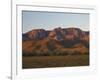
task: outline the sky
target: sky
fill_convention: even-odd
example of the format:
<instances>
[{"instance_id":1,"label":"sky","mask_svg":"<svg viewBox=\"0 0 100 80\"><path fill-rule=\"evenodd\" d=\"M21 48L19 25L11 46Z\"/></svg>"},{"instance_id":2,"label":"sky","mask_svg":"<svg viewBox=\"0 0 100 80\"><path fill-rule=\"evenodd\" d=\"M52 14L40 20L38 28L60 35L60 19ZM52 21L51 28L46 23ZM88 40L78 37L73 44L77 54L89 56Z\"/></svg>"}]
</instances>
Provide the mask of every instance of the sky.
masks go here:
<instances>
[{"instance_id":1,"label":"sky","mask_svg":"<svg viewBox=\"0 0 100 80\"><path fill-rule=\"evenodd\" d=\"M22 11L22 21L23 33L25 33L33 29L42 29L51 30L58 27L65 28L74 27L79 28L85 31L89 31L89 14L87 13L74 13L60 12L48 12L40 11L42 12L38 11Z\"/></svg>"}]
</instances>

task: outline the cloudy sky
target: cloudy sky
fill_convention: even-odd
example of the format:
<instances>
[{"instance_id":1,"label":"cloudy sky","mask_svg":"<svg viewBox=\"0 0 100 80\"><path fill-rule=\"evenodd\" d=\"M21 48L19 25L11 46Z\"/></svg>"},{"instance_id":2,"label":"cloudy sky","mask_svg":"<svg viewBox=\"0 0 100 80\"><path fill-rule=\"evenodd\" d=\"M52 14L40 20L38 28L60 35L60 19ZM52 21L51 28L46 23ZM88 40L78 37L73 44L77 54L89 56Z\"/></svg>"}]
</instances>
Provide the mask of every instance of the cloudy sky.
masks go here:
<instances>
[{"instance_id":1,"label":"cloudy sky","mask_svg":"<svg viewBox=\"0 0 100 80\"><path fill-rule=\"evenodd\" d=\"M27 32L33 29L46 29L48 30L53 29L59 27L65 28L72 27L76 27L86 31L90 30L89 29L89 14L85 13L67 13L53 12L43 12L43 11L41 12L37 11L39 12L35 11L23 11L22 14L22 21L23 29L23 33Z\"/></svg>"}]
</instances>

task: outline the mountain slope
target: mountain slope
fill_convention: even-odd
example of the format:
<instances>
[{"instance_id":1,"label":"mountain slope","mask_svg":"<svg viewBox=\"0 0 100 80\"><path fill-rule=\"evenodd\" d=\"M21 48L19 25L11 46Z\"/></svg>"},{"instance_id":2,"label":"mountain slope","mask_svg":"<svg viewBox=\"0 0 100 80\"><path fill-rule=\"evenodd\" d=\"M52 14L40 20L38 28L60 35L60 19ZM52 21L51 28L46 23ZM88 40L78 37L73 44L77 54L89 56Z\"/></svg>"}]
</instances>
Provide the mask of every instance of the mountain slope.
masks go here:
<instances>
[{"instance_id":1,"label":"mountain slope","mask_svg":"<svg viewBox=\"0 0 100 80\"><path fill-rule=\"evenodd\" d=\"M84 54L89 53L89 32L87 31L82 31L81 29L75 28L62 28L58 27L60 28L56 28L52 30L36 29L33 30L23 34L22 37L23 37L22 44L23 54L27 55L31 54L32 55L59 55L57 54L61 55L60 54L64 55L71 54Z\"/></svg>"}]
</instances>

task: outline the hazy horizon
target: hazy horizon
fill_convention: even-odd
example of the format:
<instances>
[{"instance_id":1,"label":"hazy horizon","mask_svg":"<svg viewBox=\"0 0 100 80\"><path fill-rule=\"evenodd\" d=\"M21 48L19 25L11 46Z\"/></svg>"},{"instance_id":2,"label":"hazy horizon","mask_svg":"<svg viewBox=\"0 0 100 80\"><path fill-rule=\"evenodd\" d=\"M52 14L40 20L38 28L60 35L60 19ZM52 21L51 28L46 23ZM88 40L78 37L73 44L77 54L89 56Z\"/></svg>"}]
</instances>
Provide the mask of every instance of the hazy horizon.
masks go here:
<instances>
[{"instance_id":1,"label":"hazy horizon","mask_svg":"<svg viewBox=\"0 0 100 80\"><path fill-rule=\"evenodd\" d=\"M40 29L51 30L58 27L64 28L68 28L72 27L79 28L85 31L89 31L89 14L87 13L69 13L65 12L67 13L63 12L62 13L60 12L45 12L41 11L43 12L35 11L22 11L22 18L23 24L22 22L23 28L23 33L25 33L33 29Z\"/></svg>"}]
</instances>

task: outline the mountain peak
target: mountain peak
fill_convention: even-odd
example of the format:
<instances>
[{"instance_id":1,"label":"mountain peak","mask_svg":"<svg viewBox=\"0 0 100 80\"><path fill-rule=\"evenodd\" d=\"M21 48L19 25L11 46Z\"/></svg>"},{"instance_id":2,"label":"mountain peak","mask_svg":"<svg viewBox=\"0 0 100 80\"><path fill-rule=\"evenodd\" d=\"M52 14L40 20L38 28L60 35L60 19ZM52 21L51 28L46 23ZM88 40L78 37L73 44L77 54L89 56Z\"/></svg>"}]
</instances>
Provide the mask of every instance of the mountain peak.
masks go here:
<instances>
[{"instance_id":1,"label":"mountain peak","mask_svg":"<svg viewBox=\"0 0 100 80\"><path fill-rule=\"evenodd\" d=\"M34 29L24 34L23 35L23 40L29 40L27 39L36 40L41 40L47 38L53 39L59 41L66 40L70 40L79 39L84 36L87 35L89 35L89 33L87 30L86 32L81 30L82 29L72 27L70 28L66 28L56 27L58 28L54 28L53 30L46 31L48 30L42 29Z\"/></svg>"}]
</instances>

